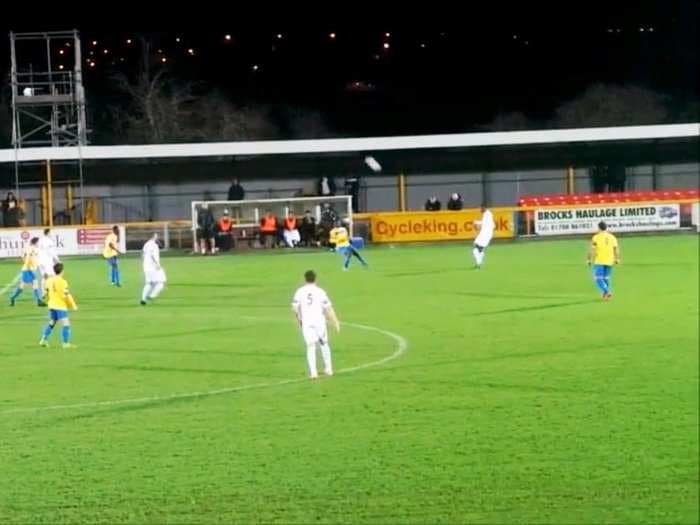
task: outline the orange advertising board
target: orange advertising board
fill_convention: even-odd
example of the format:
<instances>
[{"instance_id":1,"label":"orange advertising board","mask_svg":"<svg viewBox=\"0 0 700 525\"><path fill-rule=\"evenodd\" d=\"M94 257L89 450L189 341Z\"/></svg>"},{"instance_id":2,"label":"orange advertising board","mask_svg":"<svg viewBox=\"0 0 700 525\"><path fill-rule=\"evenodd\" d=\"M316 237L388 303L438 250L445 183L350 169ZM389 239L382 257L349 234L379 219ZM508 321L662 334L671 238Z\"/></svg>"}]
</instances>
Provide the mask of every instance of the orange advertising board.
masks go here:
<instances>
[{"instance_id":1,"label":"orange advertising board","mask_svg":"<svg viewBox=\"0 0 700 525\"><path fill-rule=\"evenodd\" d=\"M376 213L370 217L372 242L406 242L474 239L479 232L473 223L481 218L481 210L474 209L461 211ZM502 211L492 210L496 227L494 238L510 238L514 236L513 213L509 211Z\"/></svg>"}]
</instances>

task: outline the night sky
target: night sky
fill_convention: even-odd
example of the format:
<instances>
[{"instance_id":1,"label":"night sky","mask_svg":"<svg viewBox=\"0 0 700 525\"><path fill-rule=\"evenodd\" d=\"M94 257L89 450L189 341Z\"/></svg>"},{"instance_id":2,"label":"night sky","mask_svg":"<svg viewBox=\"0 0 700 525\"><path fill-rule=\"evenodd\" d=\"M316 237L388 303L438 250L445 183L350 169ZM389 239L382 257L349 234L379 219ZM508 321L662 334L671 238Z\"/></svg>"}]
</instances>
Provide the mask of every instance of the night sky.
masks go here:
<instances>
[{"instance_id":1,"label":"night sky","mask_svg":"<svg viewBox=\"0 0 700 525\"><path fill-rule=\"evenodd\" d=\"M270 107L301 106L321 111L338 135L453 132L479 129L498 113L520 111L534 121L547 122L558 105L598 82L645 86L670 97L674 104L685 105L697 99L698 44L697 33L698 3L689 1L661 2L638 2L635 7L625 7L623 2L590 2L576 7L566 6L533 8L531 3L514 10L499 3L457 16L432 17L424 24L398 21L351 23L337 15L335 21L299 24L263 21L260 16L227 24L207 22L198 17L158 22L132 21L119 30L109 29L101 22L77 21L68 16L45 23L19 15L11 28L6 17L2 20L3 32L79 28L82 37L86 88L90 103L89 111L97 113L120 100L109 77L114 70L128 71L138 63L139 37L148 36L173 77L191 82L203 93L215 88L238 104L264 104ZM0 72L9 71L9 43L5 37L0 44ZM55 63L71 67L56 44ZM144 30L143 26L167 28L161 31Z\"/></svg>"}]
</instances>

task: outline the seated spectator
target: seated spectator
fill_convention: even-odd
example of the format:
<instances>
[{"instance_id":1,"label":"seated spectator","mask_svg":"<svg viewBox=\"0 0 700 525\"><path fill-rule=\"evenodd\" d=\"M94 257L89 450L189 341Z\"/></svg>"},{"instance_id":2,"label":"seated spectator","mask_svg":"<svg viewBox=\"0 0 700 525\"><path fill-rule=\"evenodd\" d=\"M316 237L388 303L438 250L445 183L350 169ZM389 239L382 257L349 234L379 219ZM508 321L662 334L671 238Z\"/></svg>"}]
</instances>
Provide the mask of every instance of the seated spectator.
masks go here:
<instances>
[{"instance_id":1,"label":"seated spectator","mask_svg":"<svg viewBox=\"0 0 700 525\"><path fill-rule=\"evenodd\" d=\"M5 200L2 201L2 224L6 227L20 227L20 222L24 215L23 211L20 206L18 201L13 192L8 192Z\"/></svg>"},{"instance_id":2,"label":"seated spectator","mask_svg":"<svg viewBox=\"0 0 700 525\"><path fill-rule=\"evenodd\" d=\"M304 216L301 221L299 226L300 240L300 244L308 247L316 244L316 222L315 217L313 217L310 210L306 210Z\"/></svg>"},{"instance_id":3,"label":"seated spectator","mask_svg":"<svg viewBox=\"0 0 700 525\"><path fill-rule=\"evenodd\" d=\"M260 220L260 232L261 242L265 248L270 248L274 247L276 243L278 226L277 225L277 219L270 209L266 213Z\"/></svg>"},{"instance_id":4,"label":"seated spectator","mask_svg":"<svg viewBox=\"0 0 700 525\"><path fill-rule=\"evenodd\" d=\"M425 210L428 211L440 211L441 209L441 203L436 196L432 196L426 201L425 206Z\"/></svg>"},{"instance_id":5,"label":"seated spectator","mask_svg":"<svg viewBox=\"0 0 700 525\"><path fill-rule=\"evenodd\" d=\"M297 219L295 215L292 211L289 211L287 217L284 219L283 224L284 229L283 234L284 240L288 247L293 248L299 244L301 239L299 231L297 228Z\"/></svg>"},{"instance_id":6,"label":"seated spectator","mask_svg":"<svg viewBox=\"0 0 700 525\"><path fill-rule=\"evenodd\" d=\"M463 210L463 201L461 197L458 193L453 193L447 203L447 209L453 211Z\"/></svg>"},{"instance_id":7,"label":"seated spectator","mask_svg":"<svg viewBox=\"0 0 700 525\"><path fill-rule=\"evenodd\" d=\"M228 209L226 209L218 220L216 226L217 234L216 239L216 243L219 249L223 251L230 251L233 239L233 226L235 221L230 217L230 213Z\"/></svg>"}]
</instances>

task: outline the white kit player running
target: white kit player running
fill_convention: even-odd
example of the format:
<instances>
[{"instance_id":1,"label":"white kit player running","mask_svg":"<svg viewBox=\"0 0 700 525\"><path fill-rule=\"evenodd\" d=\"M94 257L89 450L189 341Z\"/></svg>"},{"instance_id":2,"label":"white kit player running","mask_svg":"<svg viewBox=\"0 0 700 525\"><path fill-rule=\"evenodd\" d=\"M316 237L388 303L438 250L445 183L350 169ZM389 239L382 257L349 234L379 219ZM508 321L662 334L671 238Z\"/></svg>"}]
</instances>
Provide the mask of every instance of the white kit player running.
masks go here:
<instances>
[{"instance_id":1,"label":"white kit player running","mask_svg":"<svg viewBox=\"0 0 700 525\"><path fill-rule=\"evenodd\" d=\"M153 300L160 294L163 289L166 282L166 275L164 270L160 264L160 248L158 244L158 234L154 233L152 237L144 244L142 251L144 279L144 284L140 304L145 306L148 300Z\"/></svg>"},{"instance_id":2,"label":"white kit player running","mask_svg":"<svg viewBox=\"0 0 700 525\"><path fill-rule=\"evenodd\" d=\"M340 324L331 303L325 291L316 285L316 273L309 269L304 275L306 284L298 289L293 298L292 307L302 331L303 336L306 346L308 371L310 379L316 379L318 375L316 364L316 346L320 347L324 368L324 373L329 376L333 374L331 354L327 332L326 319L330 320L334 325L337 331L340 331Z\"/></svg>"},{"instance_id":3,"label":"white kit player running","mask_svg":"<svg viewBox=\"0 0 700 525\"><path fill-rule=\"evenodd\" d=\"M493 217L492 212L484 206L481 207L482 215L481 220L475 222L479 229L479 232L474 242L473 255L477 269L481 268L485 257L485 250L489 245L494 234L495 224Z\"/></svg>"},{"instance_id":4,"label":"white kit player running","mask_svg":"<svg viewBox=\"0 0 700 525\"><path fill-rule=\"evenodd\" d=\"M44 280L55 275L54 268L53 270L54 264L61 262L56 252L56 247L54 242L50 235L51 232L49 228L48 228L43 231L43 235L38 242L38 259L39 275L42 280L42 284L39 289L43 289L43 280Z\"/></svg>"}]
</instances>

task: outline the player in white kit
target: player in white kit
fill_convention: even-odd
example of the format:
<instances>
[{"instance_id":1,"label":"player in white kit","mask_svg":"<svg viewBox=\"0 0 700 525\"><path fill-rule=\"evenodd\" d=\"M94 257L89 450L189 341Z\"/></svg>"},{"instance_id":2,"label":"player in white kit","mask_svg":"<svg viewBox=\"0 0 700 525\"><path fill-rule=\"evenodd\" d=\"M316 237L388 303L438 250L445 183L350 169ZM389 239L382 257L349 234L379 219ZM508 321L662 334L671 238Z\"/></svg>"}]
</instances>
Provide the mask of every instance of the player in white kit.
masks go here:
<instances>
[{"instance_id":1,"label":"player in white kit","mask_svg":"<svg viewBox=\"0 0 700 525\"><path fill-rule=\"evenodd\" d=\"M308 371L310 379L316 379L318 375L316 364L316 346L320 347L324 368L324 373L329 376L333 374L331 354L327 332L326 319L330 320L334 325L337 331L340 331L340 324L331 303L325 291L316 285L316 273L310 270L304 273L306 284L298 289L293 297L292 308L301 328L307 351L307 359Z\"/></svg>"},{"instance_id":2,"label":"player in white kit","mask_svg":"<svg viewBox=\"0 0 700 525\"><path fill-rule=\"evenodd\" d=\"M145 306L148 300L153 300L160 294L163 289L166 282L166 275L164 270L160 264L160 248L158 242L158 234L154 233L150 239L145 243L142 249L142 258L144 277L144 284L140 304Z\"/></svg>"},{"instance_id":3,"label":"player in white kit","mask_svg":"<svg viewBox=\"0 0 700 525\"><path fill-rule=\"evenodd\" d=\"M480 230L474 242L473 255L475 262L476 268L480 269L485 257L485 250L489 245L494 233L495 227L495 223L493 217L492 212L484 206L481 207L482 215L482 219L474 222Z\"/></svg>"},{"instance_id":4,"label":"player in white kit","mask_svg":"<svg viewBox=\"0 0 700 525\"><path fill-rule=\"evenodd\" d=\"M50 228L45 228L43 237L40 237L37 245L38 251L38 274L42 281L38 289L43 289L43 281L55 275L54 268L54 264L59 263L60 260L56 252L56 246L50 235Z\"/></svg>"}]
</instances>

